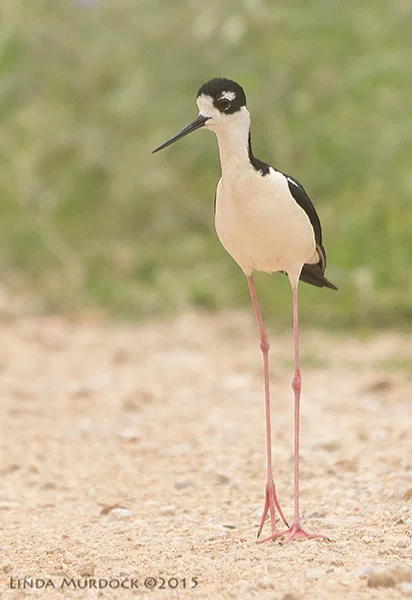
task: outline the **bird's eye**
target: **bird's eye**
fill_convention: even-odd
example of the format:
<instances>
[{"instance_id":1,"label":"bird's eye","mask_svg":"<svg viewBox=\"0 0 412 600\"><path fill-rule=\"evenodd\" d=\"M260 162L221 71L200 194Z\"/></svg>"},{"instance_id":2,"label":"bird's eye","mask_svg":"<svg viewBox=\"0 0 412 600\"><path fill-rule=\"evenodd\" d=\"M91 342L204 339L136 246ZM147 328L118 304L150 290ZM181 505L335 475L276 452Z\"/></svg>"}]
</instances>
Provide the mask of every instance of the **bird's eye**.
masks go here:
<instances>
[{"instance_id":1,"label":"bird's eye","mask_svg":"<svg viewBox=\"0 0 412 600\"><path fill-rule=\"evenodd\" d=\"M225 98L222 98L218 101L219 109L224 111L228 110L231 105L231 101L229 99Z\"/></svg>"}]
</instances>

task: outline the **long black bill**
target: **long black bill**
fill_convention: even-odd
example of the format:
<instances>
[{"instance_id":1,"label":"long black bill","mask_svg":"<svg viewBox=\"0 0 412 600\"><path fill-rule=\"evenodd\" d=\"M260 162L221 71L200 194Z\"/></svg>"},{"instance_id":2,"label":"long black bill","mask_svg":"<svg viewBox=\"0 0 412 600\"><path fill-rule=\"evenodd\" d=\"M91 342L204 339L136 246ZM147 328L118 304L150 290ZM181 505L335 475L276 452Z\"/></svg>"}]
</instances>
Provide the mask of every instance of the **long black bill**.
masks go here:
<instances>
[{"instance_id":1,"label":"long black bill","mask_svg":"<svg viewBox=\"0 0 412 600\"><path fill-rule=\"evenodd\" d=\"M205 122L211 117L206 117L202 115L197 115L199 116L195 119L188 125L178 133L152 151L152 154L157 152L163 149L183 137L201 127L204 126Z\"/></svg>"}]
</instances>

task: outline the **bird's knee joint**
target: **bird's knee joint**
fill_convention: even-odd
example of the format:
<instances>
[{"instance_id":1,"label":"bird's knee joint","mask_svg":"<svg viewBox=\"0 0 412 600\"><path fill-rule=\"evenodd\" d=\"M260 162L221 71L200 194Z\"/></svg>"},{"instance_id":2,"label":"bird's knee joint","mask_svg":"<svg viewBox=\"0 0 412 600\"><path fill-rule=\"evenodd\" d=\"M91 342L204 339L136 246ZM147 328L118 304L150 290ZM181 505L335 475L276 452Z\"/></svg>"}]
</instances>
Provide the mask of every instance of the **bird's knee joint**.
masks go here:
<instances>
[{"instance_id":1,"label":"bird's knee joint","mask_svg":"<svg viewBox=\"0 0 412 600\"><path fill-rule=\"evenodd\" d=\"M275 489L274 480L273 482L273 477L269 477L266 484L266 493L270 495L270 494L274 493Z\"/></svg>"},{"instance_id":2,"label":"bird's knee joint","mask_svg":"<svg viewBox=\"0 0 412 600\"><path fill-rule=\"evenodd\" d=\"M299 371L295 372L295 373L291 383L293 391L296 393L299 393L301 389L301 375Z\"/></svg>"},{"instance_id":3,"label":"bird's knee joint","mask_svg":"<svg viewBox=\"0 0 412 600\"><path fill-rule=\"evenodd\" d=\"M260 348L263 353L267 353L268 352L270 348L270 344L268 339L265 337L266 338L262 338L260 344Z\"/></svg>"}]
</instances>

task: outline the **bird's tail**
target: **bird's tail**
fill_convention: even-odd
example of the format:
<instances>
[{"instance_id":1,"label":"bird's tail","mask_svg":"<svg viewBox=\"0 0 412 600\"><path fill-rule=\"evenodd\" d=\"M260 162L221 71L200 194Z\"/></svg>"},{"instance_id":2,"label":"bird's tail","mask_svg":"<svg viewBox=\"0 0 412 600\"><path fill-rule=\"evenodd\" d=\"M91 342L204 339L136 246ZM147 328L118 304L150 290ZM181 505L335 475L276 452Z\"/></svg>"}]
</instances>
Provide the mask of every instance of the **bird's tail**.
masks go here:
<instances>
[{"instance_id":1,"label":"bird's tail","mask_svg":"<svg viewBox=\"0 0 412 600\"><path fill-rule=\"evenodd\" d=\"M333 284L323 275L323 271L319 263L317 264L304 264L300 276L300 280L304 282L312 285L318 287L326 287L337 291L337 287Z\"/></svg>"}]
</instances>

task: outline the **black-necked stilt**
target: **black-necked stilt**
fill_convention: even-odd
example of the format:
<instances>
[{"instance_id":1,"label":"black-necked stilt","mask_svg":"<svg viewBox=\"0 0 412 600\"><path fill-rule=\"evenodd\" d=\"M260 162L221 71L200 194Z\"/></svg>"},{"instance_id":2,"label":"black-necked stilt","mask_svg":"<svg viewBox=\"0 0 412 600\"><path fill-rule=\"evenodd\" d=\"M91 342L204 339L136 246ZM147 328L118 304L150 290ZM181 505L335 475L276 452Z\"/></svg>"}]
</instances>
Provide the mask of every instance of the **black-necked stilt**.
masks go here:
<instances>
[{"instance_id":1,"label":"black-necked stilt","mask_svg":"<svg viewBox=\"0 0 412 600\"><path fill-rule=\"evenodd\" d=\"M314 207L301 184L294 178L279 171L254 157L251 146L250 129L250 114L246 106L246 98L242 87L235 82L224 78L215 78L202 85L197 94L198 116L185 128L152 152L157 152L191 132L202 127L214 131L218 141L222 175L217 187L215 209L215 225L218 236L222 244L246 275L260 335L260 347L263 354L266 417L267 459L267 478L264 508L258 531L259 537L269 511L271 522L272 534L260 542L288 535L288 541L300 538L327 538L323 535L306 533L301 526L299 506L299 420L301 385L298 331L298 284L300 280L318 287L337 288L325 278L326 256L322 243L322 232L320 222ZM294 518L291 528L287 524L277 498L272 472L270 408L268 354L270 345L264 328L252 277L253 269L270 273L277 272L287 274L292 288L295 368L292 384L294 395ZM276 531L275 506L288 529L284 531Z\"/></svg>"}]
</instances>

